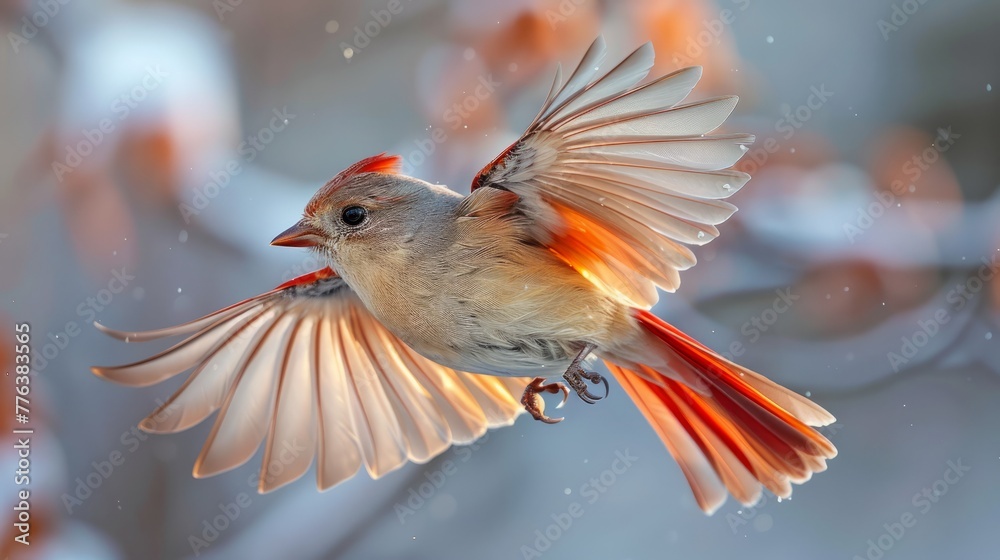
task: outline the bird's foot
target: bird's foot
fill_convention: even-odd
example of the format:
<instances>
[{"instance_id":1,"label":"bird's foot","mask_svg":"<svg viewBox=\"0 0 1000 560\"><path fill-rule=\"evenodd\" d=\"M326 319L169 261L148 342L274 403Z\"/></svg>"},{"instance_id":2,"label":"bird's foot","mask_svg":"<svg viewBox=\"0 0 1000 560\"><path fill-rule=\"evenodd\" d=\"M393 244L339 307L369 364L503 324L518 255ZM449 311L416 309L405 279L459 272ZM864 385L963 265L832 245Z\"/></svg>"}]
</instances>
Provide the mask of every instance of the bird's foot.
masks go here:
<instances>
[{"instance_id":1,"label":"bird's foot","mask_svg":"<svg viewBox=\"0 0 1000 560\"><path fill-rule=\"evenodd\" d=\"M564 393L562 401L557 408L561 407L567 400L569 393L568 387L561 383L553 383L545 384L545 378L535 378L525 389L521 399L526 411L536 420L551 424L561 422L564 418L550 418L543 413L544 402L539 394L544 393L558 394L560 392Z\"/></svg>"},{"instance_id":2,"label":"bird's foot","mask_svg":"<svg viewBox=\"0 0 1000 560\"><path fill-rule=\"evenodd\" d=\"M600 400L606 398L609 392L609 384L606 378L596 372L586 371L578 366L569 370L563 375L569 385L583 401L589 404L593 404ZM605 395L596 395L590 392L587 385L587 381L594 384L604 384Z\"/></svg>"},{"instance_id":3,"label":"bird's foot","mask_svg":"<svg viewBox=\"0 0 1000 560\"><path fill-rule=\"evenodd\" d=\"M603 376L596 372L584 370L581 363L594 348L594 346L588 344L577 356L566 371L563 376L569 385L583 401L589 404L593 404L607 397L610 389L608 382ZM604 396L599 396L590 392L587 385L588 381L596 385L603 383L605 391Z\"/></svg>"}]
</instances>

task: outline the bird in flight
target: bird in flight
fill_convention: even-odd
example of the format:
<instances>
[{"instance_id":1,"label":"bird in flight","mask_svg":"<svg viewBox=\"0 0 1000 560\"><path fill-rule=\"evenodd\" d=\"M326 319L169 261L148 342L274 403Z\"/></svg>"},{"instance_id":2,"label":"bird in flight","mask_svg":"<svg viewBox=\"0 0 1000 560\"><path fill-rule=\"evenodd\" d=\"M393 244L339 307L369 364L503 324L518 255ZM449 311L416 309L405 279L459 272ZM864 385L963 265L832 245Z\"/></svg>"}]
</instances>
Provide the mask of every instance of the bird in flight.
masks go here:
<instances>
[{"instance_id":1,"label":"bird in flight","mask_svg":"<svg viewBox=\"0 0 1000 560\"><path fill-rule=\"evenodd\" d=\"M679 463L700 507L711 514L731 495L746 505L756 503L764 487L780 498L824 468L837 449L813 427L833 423L833 416L809 400L717 354L650 312L660 289L673 293L680 283L679 272L696 264L690 247L708 243L737 208L723 200L739 190L751 177L732 169L754 138L745 134L712 134L735 109L736 96L683 102L701 76L701 68L687 68L644 82L653 64L653 47L646 43L604 74L599 70L607 49L599 37L563 84L559 69L543 107L524 134L478 173L468 196L401 174L401 157L380 155L359 161L334 177L313 196L298 223L276 237L272 245L310 248L324 257L330 265L187 324L147 332L101 331L133 343L181 335L186 338L161 353L131 365L92 368L96 375L128 386L146 386L194 370L177 392L139 425L148 432L171 433L192 427L219 411L193 471L199 478L242 466L264 445L259 491L270 491L302 476L316 460L318 488L326 489L354 475L363 466L375 479L411 461L425 463L453 444L469 443L491 428L511 424L522 411L547 424L562 420L545 415L542 394L575 394L590 404L607 396L608 380L590 366L600 358ZM305 453L282 453L292 441Z\"/></svg>"}]
</instances>

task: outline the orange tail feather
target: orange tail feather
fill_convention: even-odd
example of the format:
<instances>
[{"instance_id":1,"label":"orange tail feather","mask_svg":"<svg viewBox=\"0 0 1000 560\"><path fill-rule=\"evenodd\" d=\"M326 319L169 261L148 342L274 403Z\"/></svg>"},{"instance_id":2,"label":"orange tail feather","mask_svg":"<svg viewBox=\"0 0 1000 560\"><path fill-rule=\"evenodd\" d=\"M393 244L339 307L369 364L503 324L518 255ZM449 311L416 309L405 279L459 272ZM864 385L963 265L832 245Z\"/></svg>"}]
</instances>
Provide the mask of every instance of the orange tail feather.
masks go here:
<instances>
[{"instance_id":1,"label":"orange tail feather","mask_svg":"<svg viewBox=\"0 0 1000 560\"><path fill-rule=\"evenodd\" d=\"M636 309L632 312L640 324L666 345L668 349L698 373L708 389L705 396L663 373L642 365L633 371L612 363L606 364L656 431L680 465L701 508L708 513L714 512L726 499L727 491L748 506L759 499L763 486L781 498L791 495L791 483L802 483L826 468L826 461L838 453L832 443L812 427L830 424L835 419L819 406L749 370L727 360L648 311Z\"/></svg>"}]
</instances>

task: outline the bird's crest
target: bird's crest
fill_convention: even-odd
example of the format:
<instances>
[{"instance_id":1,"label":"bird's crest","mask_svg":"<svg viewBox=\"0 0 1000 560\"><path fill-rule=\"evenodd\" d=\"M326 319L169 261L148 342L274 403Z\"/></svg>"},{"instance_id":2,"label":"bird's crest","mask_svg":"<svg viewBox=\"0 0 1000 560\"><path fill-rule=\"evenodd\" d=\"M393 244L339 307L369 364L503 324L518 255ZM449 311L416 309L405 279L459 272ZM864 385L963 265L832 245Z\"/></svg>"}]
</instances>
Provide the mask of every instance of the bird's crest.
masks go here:
<instances>
[{"instance_id":1,"label":"bird's crest","mask_svg":"<svg viewBox=\"0 0 1000 560\"><path fill-rule=\"evenodd\" d=\"M398 155L389 155L382 153L361 160L340 172L317 192L307 205L305 209L305 215L314 215L328 196L340 188L352 177L365 173L376 173L399 174L402 166L402 157Z\"/></svg>"}]
</instances>

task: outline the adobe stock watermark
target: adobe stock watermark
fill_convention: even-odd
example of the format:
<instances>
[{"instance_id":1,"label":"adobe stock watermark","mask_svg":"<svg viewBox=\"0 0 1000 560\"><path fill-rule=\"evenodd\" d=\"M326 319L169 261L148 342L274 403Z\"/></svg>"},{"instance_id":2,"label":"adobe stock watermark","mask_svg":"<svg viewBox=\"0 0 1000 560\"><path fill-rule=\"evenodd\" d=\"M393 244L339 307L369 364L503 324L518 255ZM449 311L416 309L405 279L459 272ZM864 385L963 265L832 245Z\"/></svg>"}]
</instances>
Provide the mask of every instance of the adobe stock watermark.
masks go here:
<instances>
[{"instance_id":1,"label":"adobe stock watermark","mask_svg":"<svg viewBox=\"0 0 1000 560\"><path fill-rule=\"evenodd\" d=\"M458 473L460 466L468 461L489 439L490 431L487 431L482 437L470 445L454 446L450 452L454 457L443 460L432 469L427 469L423 474L424 479L410 486L406 492L406 498L395 503L393 507L400 524L406 524L407 518L413 516L426 505L432 503L435 497L451 477Z\"/></svg>"},{"instance_id":2,"label":"adobe stock watermark","mask_svg":"<svg viewBox=\"0 0 1000 560\"><path fill-rule=\"evenodd\" d=\"M520 552L524 560L540 558L564 535L571 529L574 522L585 514L585 506L579 501L573 501L561 511L552 514L548 517L552 522L547 524L544 528L535 530L531 542L520 547ZM580 497L585 499L588 505L593 505L618 481L620 476L627 472L639 458L631 454L627 448L623 451L615 451L613 459L609 467L582 484L579 490Z\"/></svg>"},{"instance_id":3,"label":"adobe stock watermark","mask_svg":"<svg viewBox=\"0 0 1000 560\"><path fill-rule=\"evenodd\" d=\"M227 15L235 11L239 7L243 5L243 0L212 0L212 6L220 23L224 21Z\"/></svg>"},{"instance_id":4,"label":"adobe stock watermark","mask_svg":"<svg viewBox=\"0 0 1000 560\"><path fill-rule=\"evenodd\" d=\"M1000 252L994 252L990 260L983 256L980 260L983 264L963 282L957 284L944 296L948 306L939 307L930 317L920 319L916 322L918 327L911 335L901 337L901 345L898 351L887 352L887 359L893 372L897 372L919 354L922 349L950 322L952 312L961 311L1000 271Z\"/></svg>"},{"instance_id":5,"label":"adobe stock watermark","mask_svg":"<svg viewBox=\"0 0 1000 560\"><path fill-rule=\"evenodd\" d=\"M272 109L272 116L267 125L259 129L255 134L249 135L241 142L237 149L238 157L233 158L220 169L214 170L208 173L209 181L200 187L194 189L189 201L179 203L178 209L186 224L190 223L192 217L200 214L216 198L226 189L234 178L243 172L245 164L253 162L266 147L271 144L279 133L285 130L290 122L295 119L296 115L288 111L287 105L280 109L276 108Z\"/></svg>"},{"instance_id":6,"label":"adobe stock watermark","mask_svg":"<svg viewBox=\"0 0 1000 560\"><path fill-rule=\"evenodd\" d=\"M698 58L711 47L718 45L726 28L734 23L740 14L750 7L752 0L729 0L735 9L724 8L713 18L702 21L702 28L696 35L687 38L685 48L682 53L675 53L671 54L671 60L675 65L683 67L695 65Z\"/></svg>"},{"instance_id":7,"label":"adobe stock watermark","mask_svg":"<svg viewBox=\"0 0 1000 560\"><path fill-rule=\"evenodd\" d=\"M741 325L740 332L746 340L746 344L741 340L734 340L727 346L727 350L720 354L731 361L735 361L746 352L746 347L757 342L761 336L777 323L779 317L788 311L801 296L793 294L790 287L775 289L776 296L769 307L749 319Z\"/></svg>"},{"instance_id":8,"label":"adobe stock watermark","mask_svg":"<svg viewBox=\"0 0 1000 560\"><path fill-rule=\"evenodd\" d=\"M252 488L251 492L239 492L232 500L218 503L219 514L212 514L200 522L200 532L189 534L187 541L195 556L199 556L201 552L209 547L229 528L233 526L235 522L253 502L252 494L256 493L262 479L266 482L271 482L308 449L298 438L293 438L289 441L282 441L280 445L273 447L274 452L264 472L256 471L248 477L247 484Z\"/></svg>"},{"instance_id":9,"label":"adobe stock watermark","mask_svg":"<svg viewBox=\"0 0 1000 560\"><path fill-rule=\"evenodd\" d=\"M58 16L63 6L67 5L74 0L38 0L35 4L37 8L29 14L23 16L16 27L16 31L8 32L7 37L12 49L15 54L19 54L21 47L27 44L43 30L52 20Z\"/></svg>"},{"instance_id":10,"label":"adobe stock watermark","mask_svg":"<svg viewBox=\"0 0 1000 560\"><path fill-rule=\"evenodd\" d=\"M80 166L86 158L93 154L100 145L117 130L118 124L126 120L132 113L152 92L158 88L169 75L157 66L146 66L146 72L133 88L114 99L110 105L110 113L114 116L101 118L93 128L85 128L80 131L82 138L74 144L65 146L65 155L62 160L53 161L51 167L58 181L62 182L65 176Z\"/></svg>"},{"instance_id":11,"label":"adobe stock watermark","mask_svg":"<svg viewBox=\"0 0 1000 560\"><path fill-rule=\"evenodd\" d=\"M359 55L387 27L391 24L393 18L404 11L404 0L389 0L384 7L370 10L370 19L363 24L357 25L353 28L354 35L347 41L341 41L339 46L345 58L349 62ZM406 4L412 0L405 0Z\"/></svg>"},{"instance_id":12,"label":"adobe stock watermark","mask_svg":"<svg viewBox=\"0 0 1000 560\"><path fill-rule=\"evenodd\" d=\"M781 147L782 141L788 141L809 121L826 106L829 101L835 94L832 90L828 90L825 84L811 86L804 102L794 107L787 103L783 104L781 108L782 117L776 120L774 126L774 132L781 134L781 140L772 136L762 141L756 142L739 164L738 169L752 175L768 161L771 155L779 151Z\"/></svg>"},{"instance_id":13,"label":"adobe stock watermark","mask_svg":"<svg viewBox=\"0 0 1000 560\"><path fill-rule=\"evenodd\" d=\"M449 126L450 130L455 131L462 127L469 117L481 107L482 103L492 97L503 84L490 73L478 77L476 84L463 99L454 103L442 113L442 118ZM416 169L425 163L427 159L435 153L438 147L449 140L449 132L443 128L434 128L422 137L412 140L416 148L404 155L402 168L405 174L412 175Z\"/></svg>"},{"instance_id":14,"label":"adobe stock watermark","mask_svg":"<svg viewBox=\"0 0 1000 560\"><path fill-rule=\"evenodd\" d=\"M594 0L561 0L554 9L550 8L546 9L544 14L547 22L553 31L561 24L569 20L575 14L579 7Z\"/></svg>"},{"instance_id":15,"label":"adobe stock watermark","mask_svg":"<svg viewBox=\"0 0 1000 560\"><path fill-rule=\"evenodd\" d=\"M919 517L927 514L948 492L951 487L957 484L971 470L970 466L963 464L962 458L946 461L946 468L941 477L914 494L911 499L912 508L905 511L897 518L883 524L882 528L884 532L866 542L867 546L864 556L857 554L853 556L851 560L881 560L918 522Z\"/></svg>"},{"instance_id":16,"label":"adobe stock watermark","mask_svg":"<svg viewBox=\"0 0 1000 560\"><path fill-rule=\"evenodd\" d=\"M72 493L64 492L61 497L64 506L69 515L73 515L76 509L83 505L113 474L120 467L125 464L127 457L135 453L150 436L136 425L121 434L119 439L121 447L111 451L105 459L91 462L91 470L84 475L75 478L76 484ZM155 402L157 409L164 407L152 417L157 421L163 421L176 410L176 405L172 403L165 406L165 401L157 398Z\"/></svg>"},{"instance_id":17,"label":"adobe stock watermark","mask_svg":"<svg viewBox=\"0 0 1000 560\"><path fill-rule=\"evenodd\" d=\"M128 272L124 266L119 269L112 269L111 277L106 284L93 295L87 297L77 305L76 310L77 316L83 319L83 325L91 325L105 309L110 306L114 299L133 283L136 277ZM32 355L33 371L40 373L65 350L73 339L81 334L81 325L75 320L69 320L60 331L47 333L45 341L40 347L36 344Z\"/></svg>"},{"instance_id":18,"label":"adobe stock watermark","mask_svg":"<svg viewBox=\"0 0 1000 560\"><path fill-rule=\"evenodd\" d=\"M901 2L892 4L891 9L891 13L888 19L879 19L876 23L879 30L885 42L889 40L891 34L899 31L899 29L907 24L912 16L916 14L929 0L904 0Z\"/></svg>"},{"instance_id":19,"label":"adobe stock watermark","mask_svg":"<svg viewBox=\"0 0 1000 560\"><path fill-rule=\"evenodd\" d=\"M842 226L843 231L852 245L857 239L873 226L876 220L883 216L894 205L898 205L899 198L916 191L915 183L919 181L925 172L941 159L941 155L949 150L962 135L953 132L950 126L946 128L938 128L938 134L932 144L919 153L914 155L903 164L900 170L905 176L908 181L897 179L893 180L889 189L879 190L873 193L874 200L865 207L858 208L856 218L851 222L845 222Z\"/></svg>"}]
</instances>

